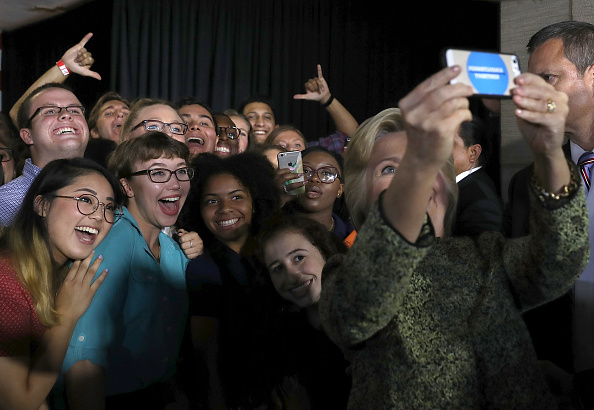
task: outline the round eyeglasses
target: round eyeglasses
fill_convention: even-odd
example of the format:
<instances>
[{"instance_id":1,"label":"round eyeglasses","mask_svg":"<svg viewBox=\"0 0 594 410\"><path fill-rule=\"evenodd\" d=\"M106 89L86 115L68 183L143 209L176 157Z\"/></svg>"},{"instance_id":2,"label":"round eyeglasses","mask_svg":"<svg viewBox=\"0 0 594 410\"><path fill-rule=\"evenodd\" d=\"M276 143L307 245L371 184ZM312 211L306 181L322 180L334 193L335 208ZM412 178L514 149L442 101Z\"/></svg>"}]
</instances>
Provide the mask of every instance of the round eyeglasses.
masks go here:
<instances>
[{"instance_id":1,"label":"round eyeglasses","mask_svg":"<svg viewBox=\"0 0 594 410\"><path fill-rule=\"evenodd\" d=\"M131 173L131 176L135 176L140 175L147 174L150 180L155 183L164 183L168 182L174 173L179 182L189 181L193 178L194 174L194 169L186 167L183 168L180 168L174 171L167 169L161 168L157 168L147 169Z\"/></svg>"},{"instance_id":2,"label":"round eyeglasses","mask_svg":"<svg viewBox=\"0 0 594 410\"><path fill-rule=\"evenodd\" d=\"M77 208L80 213L84 215L90 215L97 211L99 206L103 206L103 214L105 221L111 224L115 223L123 214L119 212L113 203L106 204L102 202L93 194L85 194L78 196L54 195L58 198L63 198L72 199L77 201Z\"/></svg>"},{"instance_id":3,"label":"round eyeglasses","mask_svg":"<svg viewBox=\"0 0 594 410\"><path fill-rule=\"evenodd\" d=\"M320 182L329 184L334 182L337 178L341 179L338 170L334 167L330 166L322 167L318 169L314 169L304 166L303 171L304 176L307 180L311 180L311 179L315 173L320 181Z\"/></svg>"},{"instance_id":4,"label":"round eyeglasses","mask_svg":"<svg viewBox=\"0 0 594 410\"><path fill-rule=\"evenodd\" d=\"M218 127L218 135L219 137L223 136L231 140L234 140L238 139L241 132L238 127L230 126L228 127Z\"/></svg>"},{"instance_id":5,"label":"round eyeglasses","mask_svg":"<svg viewBox=\"0 0 594 410\"><path fill-rule=\"evenodd\" d=\"M75 116L84 116L85 112L85 108L80 105L73 105L64 107L51 105L49 106L43 106L36 109L33 114L28 120L27 125L29 125L34 118L38 115L42 117L53 116L59 116L64 109L69 115Z\"/></svg>"},{"instance_id":6,"label":"round eyeglasses","mask_svg":"<svg viewBox=\"0 0 594 410\"><path fill-rule=\"evenodd\" d=\"M140 122L140 123L133 127L131 131L143 126L146 131L156 131L163 132L166 126L172 134L179 135L183 135L187 132L188 124L175 122L171 123L167 123L157 120L144 120Z\"/></svg>"},{"instance_id":7,"label":"round eyeglasses","mask_svg":"<svg viewBox=\"0 0 594 410\"><path fill-rule=\"evenodd\" d=\"M8 148L0 148L0 161L3 162L7 162L13 159L13 150Z\"/></svg>"}]
</instances>

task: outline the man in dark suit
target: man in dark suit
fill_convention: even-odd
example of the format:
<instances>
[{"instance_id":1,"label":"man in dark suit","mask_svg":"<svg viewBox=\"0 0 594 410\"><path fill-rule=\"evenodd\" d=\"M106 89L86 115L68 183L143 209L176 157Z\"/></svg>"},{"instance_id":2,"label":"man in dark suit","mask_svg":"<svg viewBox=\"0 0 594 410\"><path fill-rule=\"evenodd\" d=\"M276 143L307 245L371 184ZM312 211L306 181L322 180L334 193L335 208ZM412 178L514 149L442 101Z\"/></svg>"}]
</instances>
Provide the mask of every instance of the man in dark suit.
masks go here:
<instances>
[{"instance_id":1,"label":"man in dark suit","mask_svg":"<svg viewBox=\"0 0 594 410\"><path fill-rule=\"evenodd\" d=\"M565 124L565 134L569 141L564 147L567 158L576 164L584 153L594 150L594 25L582 22L566 21L547 26L532 36L527 45L529 56L528 71L539 75L553 85L556 90L565 92L568 96L569 113ZM590 257L590 262L570 292L561 298L527 313L525 319L534 341L537 354L540 359L551 361L560 367L574 374L575 385L579 393L582 408L594 408L594 394L592 388L594 384L594 258ZM504 212L504 233L511 238L528 234L527 217L530 211L528 199L528 185L529 169L522 169L512 179L508 190L509 199ZM589 229L591 252L594 246L594 221L592 217L594 209L594 192L587 192L586 201L591 216Z\"/></svg>"},{"instance_id":2,"label":"man in dark suit","mask_svg":"<svg viewBox=\"0 0 594 410\"><path fill-rule=\"evenodd\" d=\"M476 236L485 231L501 231L503 204L493 181L484 168L490 152L490 141L485 136L484 127L479 118L475 117L472 121L463 122L454 141L453 154L459 192L455 224L453 231L453 236Z\"/></svg>"}]
</instances>

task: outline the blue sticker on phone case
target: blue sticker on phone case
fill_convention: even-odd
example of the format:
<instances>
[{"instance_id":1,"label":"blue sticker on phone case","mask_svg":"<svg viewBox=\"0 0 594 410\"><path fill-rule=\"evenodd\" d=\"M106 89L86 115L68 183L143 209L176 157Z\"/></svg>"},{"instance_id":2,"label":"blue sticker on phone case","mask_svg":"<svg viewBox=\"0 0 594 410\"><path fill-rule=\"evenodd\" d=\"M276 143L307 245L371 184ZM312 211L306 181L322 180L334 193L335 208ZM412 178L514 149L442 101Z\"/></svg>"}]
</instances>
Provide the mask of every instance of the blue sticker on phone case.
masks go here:
<instances>
[{"instance_id":1,"label":"blue sticker on phone case","mask_svg":"<svg viewBox=\"0 0 594 410\"><path fill-rule=\"evenodd\" d=\"M509 82L509 77L507 68L503 60L500 55L480 52L471 52L467 61L467 70L470 81L479 94L492 94L499 95L505 93Z\"/></svg>"}]
</instances>

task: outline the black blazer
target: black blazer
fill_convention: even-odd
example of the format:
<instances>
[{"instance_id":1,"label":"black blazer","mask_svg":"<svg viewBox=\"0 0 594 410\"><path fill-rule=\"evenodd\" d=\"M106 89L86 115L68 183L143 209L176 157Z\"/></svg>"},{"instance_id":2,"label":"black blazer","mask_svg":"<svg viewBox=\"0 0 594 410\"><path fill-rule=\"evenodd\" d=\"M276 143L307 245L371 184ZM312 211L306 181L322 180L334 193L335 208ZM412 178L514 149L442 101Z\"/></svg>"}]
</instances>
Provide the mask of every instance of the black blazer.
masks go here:
<instances>
[{"instance_id":1,"label":"black blazer","mask_svg":"<svg viewBox=\"0 0 594 410\"><path fill-rule=\"evenodd\" d=\"M453 236L477 236L481 233L487 231L501 231L503 208L503 204L501 199L497 192L494 182L485 171L483 167L467 176L458 183L458 200L456 216L453 232Z\"/></svg>"}]
</instances>

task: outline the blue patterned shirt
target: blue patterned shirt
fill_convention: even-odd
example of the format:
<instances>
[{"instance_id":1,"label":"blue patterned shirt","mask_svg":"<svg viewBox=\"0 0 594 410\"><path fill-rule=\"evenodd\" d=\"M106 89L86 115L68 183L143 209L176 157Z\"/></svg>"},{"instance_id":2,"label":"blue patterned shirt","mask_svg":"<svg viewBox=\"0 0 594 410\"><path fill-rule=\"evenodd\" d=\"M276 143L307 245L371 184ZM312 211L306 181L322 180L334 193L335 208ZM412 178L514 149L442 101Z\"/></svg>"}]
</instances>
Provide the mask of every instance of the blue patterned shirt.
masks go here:
<instances>
[{"instance_id":1,"label":"blue patterned shirt","mask_svg":"<svg viewBox=\"0 0 594 410\"><path fill-rule=\"evenodd\" d=\"M342 154L346 150L346 146L351 137L339 131L336 131L335 133L325 137L320 138L314 141L310 141L307 143L307 147L314 146L321 146L331 151Z\"/></svg>"},{"instance_id":2,"label":"blue patterned shirt","mask_svg":"<svg viewBox=\"0 0 594 410\"><path fill-rule=\"evenodd\" d=\"M23 200L30 186L41 170L41 168L33 164L30 158L28 158L25 163L22 175L4 185L0 186L0 226L9 226L19 210Z\"/></svg>"}]
</instances>

